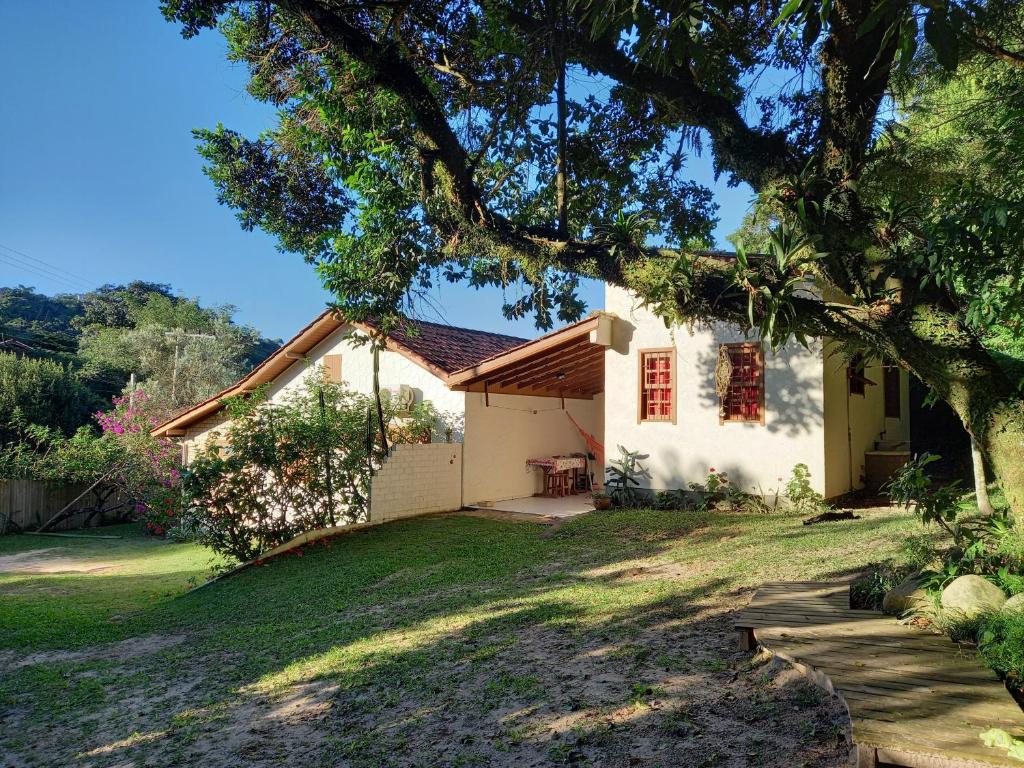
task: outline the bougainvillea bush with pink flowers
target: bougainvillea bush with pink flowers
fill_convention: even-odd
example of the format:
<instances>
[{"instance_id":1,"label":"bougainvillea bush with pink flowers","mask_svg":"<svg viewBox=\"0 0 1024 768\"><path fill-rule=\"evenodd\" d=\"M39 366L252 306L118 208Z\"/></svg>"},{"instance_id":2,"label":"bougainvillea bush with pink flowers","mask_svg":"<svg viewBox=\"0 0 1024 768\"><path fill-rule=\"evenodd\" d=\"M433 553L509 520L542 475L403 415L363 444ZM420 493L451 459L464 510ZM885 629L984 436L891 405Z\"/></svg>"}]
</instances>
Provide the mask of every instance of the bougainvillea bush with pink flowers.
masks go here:
<instances>
[{"instance_id":1,"label":"bougainvillea bush with pink flowers","mask_svg":"<svg viewBox=\"0 0 1024 768\"><path fill-rule=\"evenodd\" d=\"M156 413L144 392L137 392L132 396L126 395L114 399L112 410L94 414L102 432L100 439L106 439L118 446L121 460L114 480L134 506L134 516L142 522L147 532L156 536L180 535L181 507L179 452L177 445L171 439L154 437L150 432L166 414Z\"/></svg>"},{"instance_id":2,"label":"bougainvillea bush with pink flowers","mask_svg":"<svg viewBox=\"0 0 1024 768\"><path fill-rule=\"evenodd\" d=\"M177 447L171 440L153 437L149 431L159 422L144 393L138 392L134 396L115 397L110 410L93 414L99 431L92 427L82 427L69 438L53 428L15 421L19 439L0 449L0 478L30 478L55 486L77 485L92 486L86 507L109 520L136 519L154 536L180 535L180 473Z\"/></svg>"}]
</instances>

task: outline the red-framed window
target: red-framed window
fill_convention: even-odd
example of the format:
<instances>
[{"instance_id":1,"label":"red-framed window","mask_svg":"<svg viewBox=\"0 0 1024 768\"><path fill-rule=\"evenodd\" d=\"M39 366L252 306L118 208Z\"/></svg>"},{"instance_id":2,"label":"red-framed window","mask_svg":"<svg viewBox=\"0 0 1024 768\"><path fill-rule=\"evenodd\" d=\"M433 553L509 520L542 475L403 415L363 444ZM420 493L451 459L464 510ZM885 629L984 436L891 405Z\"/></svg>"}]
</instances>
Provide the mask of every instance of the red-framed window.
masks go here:
<instances>
[{"instance_id":1,"label":"red-framed window","mask_svg":"<svg viewBox=\"0 0 1024 768\"><path fill-rule=\"evenodd\" d=\"M764 394L764 360L762 348L759 343L734 343L722 345L722 350L728 359L728 383L722 395L720 405L720 422L754 422L763 424L765 419Z\"/></svg>"},{"instance_id":2,"label":"red-framed window","mask_svg":"<svg viewBox=\"0 0 1024 768\"><path fill-rule=\"evenodd\" d=\"M901 398L900 371L899 367L890 363L884 363L883 370L884 411L886 418L901 419Z\"/></svg>"},{"instance_id":3,"label":"red-framed window","mask_svg":"<svg viewBox=\"0 0 1024 768\"><path fill-rule=\"evenodd\" d=\"M866 396L866 388L868 384L874 384L866 376L867 361L865 357L862 353L855 353L851 359L847 369L847 373L849 384L849 395Z\"/></svg>"},{"instance_id":4,"label":"red-framed window","mask_svg":"<svg viewBox=\"0 0 1024 768\"><path fill-rule=\"evenodd\" d=\"M640 350L639 421L660 421L675 422L676 409L675 375L675 349Z\"/></svg>"}]
</instances>

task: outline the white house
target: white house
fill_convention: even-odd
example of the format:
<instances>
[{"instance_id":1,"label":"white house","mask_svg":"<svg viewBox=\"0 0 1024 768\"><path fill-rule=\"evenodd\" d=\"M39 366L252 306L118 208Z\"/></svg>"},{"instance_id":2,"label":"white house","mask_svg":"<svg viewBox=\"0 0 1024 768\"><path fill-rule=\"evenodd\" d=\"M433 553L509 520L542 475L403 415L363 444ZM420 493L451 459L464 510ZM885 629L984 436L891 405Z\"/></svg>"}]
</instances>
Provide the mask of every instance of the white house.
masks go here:
<instances>
[{"instance_id":1,"label":"white house","mask_svg":"<svg viewBox=\"0 0 1024 768\"><path fill-rule=\"evenodd\" d=\"M403 510L430 511L531 496L541 491L541 472L526 465L526 460L538 456L584 452L587 446L567 412L589 433L600 434L604 408L591 394L569 393L564 401L551 398L552 391L541 387L516 389L515 396L458 385L456 375L498 355L526 347L535 350L537 343L516 337L415 320L415 334L393 333L379 357L379 379L382 389L410 387L417 401L429 400L453 429L453 444L438 443L431 446L399 446L373 483L371 517L395 517ZM179 439L186 465L204 445L221 434L226 422L224 399L268 384L270 401L280 400L320 366L332 381L342 381L356 392L372 393L373 355L369 345L356 342L371 331L367 326L343 322L328 310L319 316L236 384L155 428L154 434Z\"/></svg>"},{"instance_id":2,"label":"white house","mask_svg":"<svg viewBox=\"0 0 1024 768\"><path fill-rule=\"evenodd\" d=\"M605 440L610 449L618 444L648 454L652 488L671 490L705 478L710 468L727 472L735 484L748 491L773 492L799 462L808 465L813 487L829 499L864 486L876 464L889 466L883 456L904 454L910 441L908 376L897 368L870 362L853 369L828 341L813 342L809 350L793 342L774 353L756 338L743 335L737 327L721 324L669 328L621 288L606 288L606 310L616 316L615 342L605 355Z\"/></svg>"},{"instance_id":3,"label":"white house","mask_svg":"<svg viewBox=\"0 0 1024 768\"><path fill-rule=\"evenodd\" d=\"M814 489L831 498L879 480L908 456L909 400L906 373L874 362L850 365L827 340L805 348L792 344L776 352L734 327L721 325L668 328L622 288L607 287L604 311L534 340L416 321L417 334L393 334L378 362L381 387L411 387L417 399L430 401L455 428L452 443L398 447L373 484L372 520L474 505L517 509L543 491L542 473L526 463L529 459L572 454L592 456L589 467L598 483L603 476L601 461L616 454L618 445L647 454L651 490L681 488L704 479L710 468L726 472L743 491L773 493L798 462L808 465ZM234 386L158 427L155 433L181 438L185 461L224 423L222 398L269 383L271 400L280 397L321 364L333 379L368 394L372 387L372 352L352 341L370 328L344 322L326 311Z\"/></svg>"}]
</instances>

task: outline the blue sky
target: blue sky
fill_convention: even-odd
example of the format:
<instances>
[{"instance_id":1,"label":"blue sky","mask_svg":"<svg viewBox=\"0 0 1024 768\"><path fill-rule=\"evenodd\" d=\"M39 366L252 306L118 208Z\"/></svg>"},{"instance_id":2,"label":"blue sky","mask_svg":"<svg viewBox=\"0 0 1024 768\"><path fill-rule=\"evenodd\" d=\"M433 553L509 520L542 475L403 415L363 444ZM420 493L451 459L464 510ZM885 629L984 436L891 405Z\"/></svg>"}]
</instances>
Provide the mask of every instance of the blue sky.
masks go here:
<instances>
[{"instance_id":1,"label":"blue sky","mask_svg":"<svg viewBox=\"0 0 1024 768\"><path fill-rule=\"evenodd\" d=\"M329 298L312 269L296 255L278 253L272 239L259 232L242 232L230 210L218 205L194 147L191 129L222 124L252 136L273 122L273 112L245 93L246 71L226 61L222 39L214 32L186 42L160 15L157 0L106 0L101 3L0 0L0 23L5 43L0 48L0 104L0 285L28 284L45 293L78 292L105 283L140 279L169 283L180 293L213 304L234 304L240 321L254 325L270 337L288 337L323 308ZM438 289L437 304L448 323L529 336L537 334L528 320L510 324L501 315L501 292L445 284ZM709 156L692 160L694 178L715 188L722 221L715 235L721 240L738 225L751 199L750 190L713 182ZM602 306L601 286L590 284L583 295L593 309Z\"/></svg>"}]
</instances>

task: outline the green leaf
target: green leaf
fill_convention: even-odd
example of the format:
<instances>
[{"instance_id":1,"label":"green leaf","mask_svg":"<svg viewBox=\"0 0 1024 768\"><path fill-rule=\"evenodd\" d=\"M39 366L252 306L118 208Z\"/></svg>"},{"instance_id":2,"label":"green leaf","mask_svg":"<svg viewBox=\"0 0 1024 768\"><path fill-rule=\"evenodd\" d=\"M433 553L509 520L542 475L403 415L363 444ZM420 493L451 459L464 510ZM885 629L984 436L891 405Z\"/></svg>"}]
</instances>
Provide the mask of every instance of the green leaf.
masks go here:
<instances>
[{"instance_id":1,"label":"green leaf","mask_svg":"<svg viewBox=\"0 0 1024 768\"><path fill-rule=\"evenodd\" d=\"M802 35L803 44L807 48L812 47L819 37L822 29L822 22L818 15L809 14L805 22Z\"/></svg>"},{"instance_id":2,"label":"green leaf","mask_svg":"<svg viewBox=\"0 0 1024 768\"><path fill-rule=\"evenodd\" d=\"M918 26L916 18L910 17L902 23L900 30L900 66L904 71L908 70L912 63L915 54L917 50L917 44Z\"/></svg>"},{"instance_id":3,"label":"green leaf","mask_svg":"<svg viewBox=\"0 0 1024 768\"><path fill-rule=\"evenodd\" d=\"M783 7L774 23L776 26L785 22L795 13L799 10L804 1L805 0L788 0L786 4Z\"/></svg>"},{"instance_id":4,"label":"green leaf","mask_svg":"<svg viewBox=\"0 0 1024 768\"><path fill-rule=\"evenodd\" d=\"M938 62L949 71L955 69L958 63L959 55L959 46L955 30L944 8L932 8L926 17L924 24L924 36L935 52Z\"/></svg>"},{"instance_id":5,"label":"green leaf","mask_svg":"<svg viewBox=\"0 0 1024 768\"><path fill-rule=\"evenodd\" d=\"M866 18L859 26L857 30L857 36L862 37L876 27L881 20L889 11L891 7L891 3L884 0L874 6Z\"/></svg>"}]
</instances>

